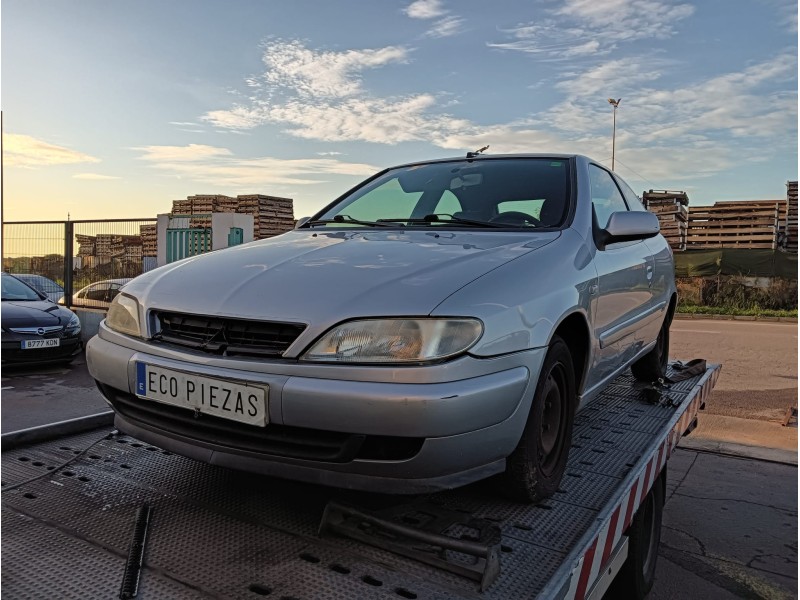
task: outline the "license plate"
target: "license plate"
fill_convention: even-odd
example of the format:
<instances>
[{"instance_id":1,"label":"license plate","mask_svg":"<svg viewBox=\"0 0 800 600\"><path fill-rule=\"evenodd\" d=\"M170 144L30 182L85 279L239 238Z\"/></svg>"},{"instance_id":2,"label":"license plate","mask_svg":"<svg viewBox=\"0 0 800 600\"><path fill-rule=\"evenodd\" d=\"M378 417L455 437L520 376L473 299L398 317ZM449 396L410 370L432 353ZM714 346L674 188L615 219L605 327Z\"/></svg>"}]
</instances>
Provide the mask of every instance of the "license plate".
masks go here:
<instances>
[{"instance_id":1,"label":"license plate","mask_svg":"<svg viewBox=\"0 0 800 600\"><path fill-rule=\"evenodd\" d=\"M136 395L142 399L151 400L189 409L197 413L212 415L252 425L264 427L268 423L267 404L267 386L263 384L256 385L213 378L158 367L137 361Z\"/></svg>"},{"instance_id":2,"label":"license plate","mask_svg":"<svg viewBox=\"0 0 800 600\"><path fill-rule=\"evenodd\" d=\"M41 348L60 347L60 338L49 338L47 339L40 339L26 340L22 341L21 349L36 349Z\"/></svg>"}]
</instances>

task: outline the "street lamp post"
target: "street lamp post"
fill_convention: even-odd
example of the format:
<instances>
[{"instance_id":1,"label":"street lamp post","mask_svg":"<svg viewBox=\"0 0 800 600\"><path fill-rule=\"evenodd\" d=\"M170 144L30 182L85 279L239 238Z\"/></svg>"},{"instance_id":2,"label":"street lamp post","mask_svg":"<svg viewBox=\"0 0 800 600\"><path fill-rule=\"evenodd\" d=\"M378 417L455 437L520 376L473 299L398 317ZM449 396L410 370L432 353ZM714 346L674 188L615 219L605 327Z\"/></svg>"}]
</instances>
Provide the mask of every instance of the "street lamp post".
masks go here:
<instances>
[{"instance_id":1,"label":"street lamp post","mask_svg":"<svg viewBox=\"0 0 800 600\"><path fill-rule=\"evenodd\" d=\"M612 142L612 172L615 168L615 145L616 123L616 112L620 102L621 98L614 100L613 98L609 98L608 101L613 107L613 119Z\"/></svg>"}]
</instances>

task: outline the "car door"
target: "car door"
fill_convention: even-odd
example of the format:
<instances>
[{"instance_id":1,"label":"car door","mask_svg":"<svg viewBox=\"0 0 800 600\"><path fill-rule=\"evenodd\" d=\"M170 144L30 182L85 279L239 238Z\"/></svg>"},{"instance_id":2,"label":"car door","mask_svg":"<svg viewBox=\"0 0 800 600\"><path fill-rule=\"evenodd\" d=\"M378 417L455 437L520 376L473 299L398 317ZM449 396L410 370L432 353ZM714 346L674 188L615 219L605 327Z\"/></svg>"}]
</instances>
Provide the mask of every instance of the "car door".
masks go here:
<instances>
[{"instance_id":1,"label":"car door","mask_svg":"<svg viewBox=\"0 0 800 600\"><path fill-rule=\"evenodd\" d=\"M595 264L598 275L593 315L593 323L597 347L587 383L587 390L603 382L631 361L644 344L642 327L647 324L654 307L652 288L654 261L650 249L642 240L603 245L596 242ZM593 212L597 228L603 229L612 213L630 210L611 173L598 165L590 164L589 169Z\"/></svg>"},{"instance_id":2,"label":"car door","mask_svg":"<svg viewBox=\"0 0 800 600\"><path fill-rule=\"evenodd\" d=\"M660 235L643 241L648 247L654 259L654 275L650 281L653 301L657 307L663 307L664 312L667 308L674 288L674 260L672 251L669 245L663 237ZM647 211L639 198L627 184L618 175L614 174L617 182L630 210L635 211ZM666 316L665 311L660 318L654 320L646 326L644 336L647 343L655 341L660 331L663 320Z\"/></svg>"}]
</instances>

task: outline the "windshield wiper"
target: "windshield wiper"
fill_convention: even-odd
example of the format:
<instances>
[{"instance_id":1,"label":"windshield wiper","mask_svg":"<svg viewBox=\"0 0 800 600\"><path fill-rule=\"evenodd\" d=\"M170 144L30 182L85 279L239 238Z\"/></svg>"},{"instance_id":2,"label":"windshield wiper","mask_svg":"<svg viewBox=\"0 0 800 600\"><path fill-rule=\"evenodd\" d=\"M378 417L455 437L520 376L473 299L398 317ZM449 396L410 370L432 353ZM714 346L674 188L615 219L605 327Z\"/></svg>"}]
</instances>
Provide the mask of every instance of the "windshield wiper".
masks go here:
<instances>
[{"instance_id":1,"label":"windshield wiper","mask_svg":"<svg viewBox=\"0 0 800 600\"><path fill-rule=\"evenodd\" d=\"M427 215L422 218L410 218L404 219L400 218L394 219L379 219L379 222L386 223L398 222L411 223L454 223L478 227L492 227L509 228L507 224L461 218L445 213L433 213ZM445 219L440 219L444 216L449 218Z\"/></svg>"},{"instance_id":2,"label":"windshield wiper","mask_svg":"<svg viewBox=\"0 0 800 600\"><path fill-rule=\"evenodd\" d=\"M353 224L376 227L385 227L392 226L388 223L382 222L384 220L379 220L378 222L372 221L364 221L352 218L348 215L339 214L330 219L325 219L310 221L305 224L311 226L321 224L328 224L332 223L345 224Z\"/></svg>"}]
</instances>

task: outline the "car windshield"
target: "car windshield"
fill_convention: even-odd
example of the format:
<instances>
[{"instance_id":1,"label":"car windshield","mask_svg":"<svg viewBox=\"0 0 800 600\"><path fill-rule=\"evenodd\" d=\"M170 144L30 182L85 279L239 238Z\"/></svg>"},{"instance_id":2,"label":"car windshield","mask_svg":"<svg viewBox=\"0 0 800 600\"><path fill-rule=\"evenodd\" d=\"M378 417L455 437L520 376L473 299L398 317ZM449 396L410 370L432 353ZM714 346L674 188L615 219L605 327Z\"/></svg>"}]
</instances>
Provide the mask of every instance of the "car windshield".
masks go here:
<instances>
[{"instance_id":1,"label":"car windshield","mask_svg":"<svg viewBox=\"0 0 800 600\"><path fill-rule=\"evenodd\" d=\"M42 298L36 291L21 281L4 273L0 279L2 287L2 292L1 297L3 301L40 301Z\"/></svg>"},{"instance_id":2,"label":"car windshield","mask_svg":"<svg viewBox=\"0 0 800 600\"><path fill-rule=\"evenodd\" d=\"M424 164L393 169L351 193L310 221L306 227L371 227L392 225L413 227L450 226L465 227L552 228L561 226L567 213L569 195L570 163L567 159L534 158L482 158Z\"/></svg>"},{"instance_id":3,"label":"car windshield","mask_svg":"<svg viewBox=\"0 0 800 600\"><path fill-rule=\"evenodd\" d=\"M40 291L46 294L51 293L56 293L63 294L64 291L62 287L55 282L45 277L36 275L17 275L16 277L21 280Z\"/></svg>"}]
</instances>

